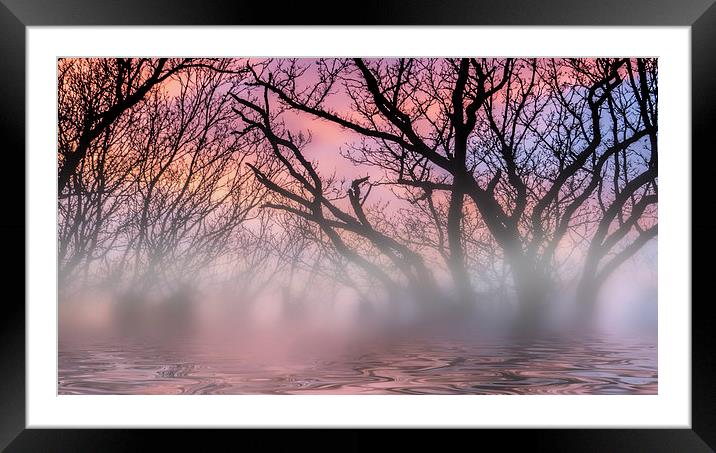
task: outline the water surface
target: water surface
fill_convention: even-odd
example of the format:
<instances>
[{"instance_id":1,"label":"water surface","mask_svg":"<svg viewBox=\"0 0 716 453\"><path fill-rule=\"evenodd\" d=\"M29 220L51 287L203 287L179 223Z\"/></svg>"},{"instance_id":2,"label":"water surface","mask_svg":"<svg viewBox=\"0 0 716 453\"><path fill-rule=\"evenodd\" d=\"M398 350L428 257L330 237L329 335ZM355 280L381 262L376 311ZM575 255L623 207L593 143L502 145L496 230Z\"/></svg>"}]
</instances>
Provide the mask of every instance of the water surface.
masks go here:
<instances>
[{"instance_id":1,"label":"water surface","mask_svg":"<svg viewBox=\"0 0 716 453\"><path fill-rule=\"evenodd\" d=\"M95 342L91 344L66 341L60 343L58 394L657 394L657 362L656 345L648 342L594 338L579 341L550 340L498 343L462 340L432 340L401 342L355 348L327 358L304 356L300 359L273 361L237 351L210 351L197 345L172 345L130 340Z\"/></svg>"}]
</instances>

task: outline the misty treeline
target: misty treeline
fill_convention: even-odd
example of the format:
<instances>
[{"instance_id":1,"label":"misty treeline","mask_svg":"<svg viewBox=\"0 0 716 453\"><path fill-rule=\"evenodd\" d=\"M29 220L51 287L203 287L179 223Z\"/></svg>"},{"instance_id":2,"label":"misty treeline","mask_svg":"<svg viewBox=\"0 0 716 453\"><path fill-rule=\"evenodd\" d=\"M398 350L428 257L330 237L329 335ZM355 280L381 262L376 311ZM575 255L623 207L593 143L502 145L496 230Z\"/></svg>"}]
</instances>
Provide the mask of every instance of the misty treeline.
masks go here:
<instances>
[{"instance_id":1,"label":"misty treeline","mask_svg":"<svg viewBox=\"0 0 716 453\"><path fill-rule=\"evenodd\" d=\"M336 292L349 287L364 304L412 303L419 312L488 313L496 307L511 307L518 326L538 326L554 299L568 293L588 320L604 282L657 234L657 60L636 58L565 59L461 59L62 59L58 64L59 267L62 286L108 285L128 291L184 291L211 283L221 285L241 303L250 304L261 292L274 287L294 303L321 296L329 307ZM339 146L313 144L312 130L342 136Z\"/></svg>"}]
</instances>

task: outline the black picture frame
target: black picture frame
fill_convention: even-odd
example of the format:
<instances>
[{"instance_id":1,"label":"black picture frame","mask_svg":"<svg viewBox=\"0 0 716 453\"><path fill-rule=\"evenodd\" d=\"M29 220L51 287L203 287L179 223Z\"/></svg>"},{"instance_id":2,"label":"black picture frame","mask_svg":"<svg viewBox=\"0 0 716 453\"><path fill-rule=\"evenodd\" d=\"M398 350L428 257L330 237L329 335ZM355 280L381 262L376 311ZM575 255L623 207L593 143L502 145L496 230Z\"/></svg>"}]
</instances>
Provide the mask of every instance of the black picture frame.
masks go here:
<instances>
[{"instance_id":1,"label":"black picture frame","mask_svg":"<svg viewBox=\"0 0 716 453\"><path fill-rule=\"evenodd\" d=\"M364 431L333 430L341 444L316 443L310 431L294 431L285 436L239 434L227 429L206 434L188 430L147 430L25 429L25 317L24 286L26 233L24 192L25 180L25 34L27 26L99 25L426 25L691 26L692 101L692 214L692 243L697 245L692 256L692 289L705 287L714 267L716 222L709 219L709 208L716 208L710 183L713 179L715 147L712 136L716 117L716 7L713 0L634 0L627 2L619 0L521 0L486 1L482 0L369 0L347 3L314 1L277 3L217 0L210 3L181 0L125 0L121 1L63 0L0 0L0 42L2 69L0 73L0 120L3 131L1 144L5 194L0 224L6 254L1 278L6 291L0 316L0 375L0 446L10 451L76 451L141 450L149 439L182 444L197 433L212 444L242 439L242 448L263 449L278 441L313 449L324 445L331 451L371 448L372 441ZM716 445L716 360L712 327L716 322L707 292L692 292L692 429L571 429L462 432L460 436L439 434L442 449L493 441L509 446L515 442L550 451L714 451ZM404 448L424 443L426 430L398 433Z\"/></svg>"}]
</instances>

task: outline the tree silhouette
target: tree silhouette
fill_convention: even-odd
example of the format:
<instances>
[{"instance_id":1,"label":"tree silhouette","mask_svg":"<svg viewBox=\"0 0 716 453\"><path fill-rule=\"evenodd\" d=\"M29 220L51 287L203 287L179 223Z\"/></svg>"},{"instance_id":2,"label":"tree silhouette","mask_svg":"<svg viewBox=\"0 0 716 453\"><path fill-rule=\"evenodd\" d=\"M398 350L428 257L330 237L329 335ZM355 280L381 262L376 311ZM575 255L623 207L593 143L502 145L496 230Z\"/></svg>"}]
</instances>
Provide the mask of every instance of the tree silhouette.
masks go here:
<instances>
[{"instance_id":1,"label":"tree silhouette","mask_svg":"<svg viewBox=\"0 0 716 453\"><path fill-rule=\"evenodd\" d=\"M470 302L472 293L465 263L463 228L465 198L470 199L508 264L526 325L532 323L542 314L554 286L558 247L586 221L595 236L582 273L583 295L596 289L605 277L593 277L595 264L618 243L632 236L645 209L656 202L656 61L640 59L553 60L475 59L465 58L457 60L319 60L313 64L313 80L305 81L309 65L295 60L262 61L249 67L256 85L275 96L284 107L330 122L360 136L360 141L343 154L358 163L380 167L392 183L424 190L427 201L435 191L447 191L450 198L445 225L448 265L461 300ZM646 232L625 247L600 276L638 250L657 230L652 224ZM615 218L631 217L606 244L603 237ZM632 180L630 175L644 154L650 154L648 170ZM350 108L339 111L329 104L337 92L349 99ZM608 209L599 209L608 190L614 201ZM616 183L613 187L603 183L611 176ZM633 195L645 195L635 202Z\"/></svg>"},{"instance_id":2,"label":"tree silhouette","mask_svg":"<svg viewBox=\"0 0 716 453\"><path fill-rule=\"evenodd\" d=\"M517 300L517 327L535 329L550 315L553 297L573 290L584 320L591 319L600 289L611 275L657 235L658 165L658 67L656 59L633 58L561 59L476 58L420 59L110 59L63 59L58 62L58 250L61 285L107 282L137 292L160 291L170 293L211 282L230 288L247 307L270 287L282 288L287 308L308 305L319 286L327 299L350 287L363 302L412 300L427 314L458 307L457 314ZM342 145L314 155L310 126L318 124L341 131ZM341 158L353 165L348 177L340 178L331 165Z\"/></svg>"}]
</instances>

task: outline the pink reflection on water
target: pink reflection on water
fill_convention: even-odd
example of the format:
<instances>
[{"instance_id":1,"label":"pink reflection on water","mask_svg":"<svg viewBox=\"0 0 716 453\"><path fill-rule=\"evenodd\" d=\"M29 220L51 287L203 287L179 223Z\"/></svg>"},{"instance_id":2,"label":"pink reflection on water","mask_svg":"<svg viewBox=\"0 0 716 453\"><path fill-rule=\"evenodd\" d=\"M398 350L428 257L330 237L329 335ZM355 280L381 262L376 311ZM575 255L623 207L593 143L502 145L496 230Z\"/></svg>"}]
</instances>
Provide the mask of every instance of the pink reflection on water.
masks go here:
<instances>
[{"instance_id":1,"label":"pink reflection on water","mask_svg":"<svg viewBox=\"0 0 716 453\"><path fill-rule=\"evenodd\" d=\"M66 340L60 343L58 393L63 394L657 394L657 345L642 341L611 340L596 337L582 341L548 340L499 343L465 339L422 339L386 341L364 341L313 352L306 343L299 342L294 350L275 346L274 351L283 350L286 354L257 353L256 344L221 348L195 342L162 343L136 339L107 340L91 343ZM260 350L271 349L262 341Z\"/></svg>"}]
</instances>

